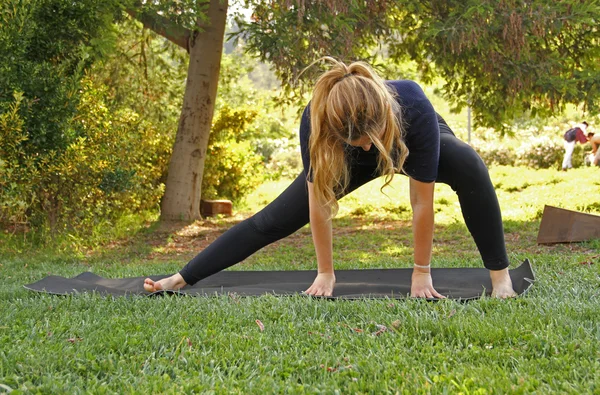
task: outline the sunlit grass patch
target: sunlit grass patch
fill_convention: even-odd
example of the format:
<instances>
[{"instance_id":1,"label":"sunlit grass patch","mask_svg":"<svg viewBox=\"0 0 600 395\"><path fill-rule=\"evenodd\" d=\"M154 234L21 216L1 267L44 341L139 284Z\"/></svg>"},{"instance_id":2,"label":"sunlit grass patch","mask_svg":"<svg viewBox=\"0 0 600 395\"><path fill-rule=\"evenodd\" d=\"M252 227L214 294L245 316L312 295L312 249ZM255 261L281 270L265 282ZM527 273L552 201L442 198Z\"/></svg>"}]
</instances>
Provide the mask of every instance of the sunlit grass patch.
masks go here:
<instances>
[{"instance_id":1,"label":"sunlit grass patch","mask_svg":"<svg viewBox=\"0 0 600 395\"><path fill-rule=\"evenodd\" d=\"M125 277L175 272L213 238L271 201L290 181L263 184L233 218L215 218L162 230L155 224L116 242L80 251L33 250L16 253L4 250L0 264L3 285L0 289L0 385L26 393L353 393L595 393L600 392L600 330L598 326L598 307L600 299L600 241L539 247L535 241L544 204L600 214L599 185L588 181L591 169L578 169L566 172L497 167L490 170L492 181L507 187L529 185L509 193L503 186L497 191L504 218L505 237L512 267L530 258L537 281L526 295L512 300L483 299L467 303L449 301L391 300L325 301L298 296L245 298L234 295L205 298L181 297L149 298L104 298L91 293L60 298L28 292L21 286L50 274L72 276L88 270L106 277ZM340 201L340 214L334 220L334 261L337 269L412 267L411 211L406 177L397 177L384 196L378 179ZM436 223L432 266L437 267L481 267L481 259L465 226L455 193L445 185L435 186ZM316 260L308 226L294 234L263 249L229 270L316 270Z\"/></svg>"}]
</instances>

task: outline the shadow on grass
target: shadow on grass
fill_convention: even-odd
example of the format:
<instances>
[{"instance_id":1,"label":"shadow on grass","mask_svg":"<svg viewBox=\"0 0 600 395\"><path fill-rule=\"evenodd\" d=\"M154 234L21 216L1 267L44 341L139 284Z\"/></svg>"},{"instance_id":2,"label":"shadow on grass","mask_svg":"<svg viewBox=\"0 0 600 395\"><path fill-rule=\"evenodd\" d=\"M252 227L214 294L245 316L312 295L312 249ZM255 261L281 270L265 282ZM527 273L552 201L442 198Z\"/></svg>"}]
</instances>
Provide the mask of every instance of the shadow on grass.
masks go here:
<instances>
[{"instance_id":1,"label":"shadow on grass","mask_svg":"<svg viewBox=\"0 0 600 395\"><path fill-rule=\"evenodd\" d=\"M21 285L40 280L47 275L74 276L88 270L105 277L127 277L173 273L228 229L243 220L244 216L234 218L205 220L189 224L156 224L121 241L107 245L88 252L84 255L65 252L60 254L35 252L17 255L0 261L0 270L8 284L0 291L0 300L21 297L25 292ZM393 220L369 217L346 216L334 221L334 262L337 269L399 268L412 266L412 232L409 220ZM600 247L600 240L584 243L561 244L546 246L536 244L539 221L508 221L504 223L506 232L505 237L512 269L528 257L533 263L546 261L559 262L580 267L579 263L600 264L597 251ZM305 226L294 234L262 249L230 270L314 270L317 265L309 227ZM481 261L474 243L463 223L437 224L435 231L432 264L437 267L481 267Z\"/></svg>"},{"instance_id":2,"label":"shadow on grass","mask_svg":"<svg viewBox=\"0 0 600 395\"><path fill-rule=\"evenodd\" d=\"M123 240L102 247L88 253L86 259L90 264L108 262L160 264L166 262L177 262L183 265L230 228L245 219L247 214L229 218L211 218L191 223L170 223L154 224L150 229ZM411 224L408 219L388 219L371 216L356 216L348 215L334 220L334 252L337 266L339 261L347 261L358 267L376 265L385 262L401 264L412 264L413 245ZM530 221L504 220L506 246L513 265L519 264L521 259L542 254L588 254L591 246L585 243L560 244L548 246L536 244L540 220ZM305 226L293 235L269 245L247 259L242 266L247 270L263 264L276 265L279 261L286 269L289 265L310 268L315 262L313 245L309 227ZM473 262L474 266L480 263L479 253L464 223L457 222L448 224L435 224L433 260L440 262Z\"/></svg>"}]
</instances>

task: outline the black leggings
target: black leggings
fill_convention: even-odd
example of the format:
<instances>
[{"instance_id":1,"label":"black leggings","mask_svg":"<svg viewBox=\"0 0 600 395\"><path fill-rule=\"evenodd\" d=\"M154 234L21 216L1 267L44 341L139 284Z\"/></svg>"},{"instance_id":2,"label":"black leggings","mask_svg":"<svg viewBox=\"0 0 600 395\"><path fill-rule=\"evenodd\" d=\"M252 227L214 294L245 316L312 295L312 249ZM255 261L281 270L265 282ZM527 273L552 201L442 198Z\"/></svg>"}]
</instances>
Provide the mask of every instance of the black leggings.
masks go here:
<instances>
[{"instance_id":1,"label":"black leggings","mask_svg":"<svg viewBox=\"0 0 600 395\"><path fill-rule=\"evenodd\" d=\"M508 267L508 259L505 248L503 226L498 201L486 167L481 159L471 147L455 137L449 129L440 127L440 156L437 182L446 183L457 193L465 222L476 244L486 268L493 270L500 270ZM191 260L180 272L186 283L192 284L240 262L263 247L295 232L309 222L309 209L306 177L303 171L283 193L258 213L231 228ZM338 197L342 197L375 178L374 168L368 167L352 168L350 184L347 191Z\"/></svg>"}]
</instances>

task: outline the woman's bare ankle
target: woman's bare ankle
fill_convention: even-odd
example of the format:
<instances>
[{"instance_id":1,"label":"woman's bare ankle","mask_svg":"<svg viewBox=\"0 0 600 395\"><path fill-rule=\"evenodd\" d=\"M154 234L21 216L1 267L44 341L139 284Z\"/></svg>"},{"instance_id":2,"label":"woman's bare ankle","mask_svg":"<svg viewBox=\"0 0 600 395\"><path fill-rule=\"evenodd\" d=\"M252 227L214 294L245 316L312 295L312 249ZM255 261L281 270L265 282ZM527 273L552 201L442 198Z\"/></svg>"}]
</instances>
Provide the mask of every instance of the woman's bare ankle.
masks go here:
<instances>
[{"instance_id":1,"label":"woman's bare ankle","mask_svg":"<svg viewBox=\"0 0 600 395\"><path fill-rule=\"evenodd\" d=\"M187 284L183 278L180 273L177 273L169 277L162 282L163 287L166 289L177 290L182 288L186 286Z\"/></svg>"}]
</instances>

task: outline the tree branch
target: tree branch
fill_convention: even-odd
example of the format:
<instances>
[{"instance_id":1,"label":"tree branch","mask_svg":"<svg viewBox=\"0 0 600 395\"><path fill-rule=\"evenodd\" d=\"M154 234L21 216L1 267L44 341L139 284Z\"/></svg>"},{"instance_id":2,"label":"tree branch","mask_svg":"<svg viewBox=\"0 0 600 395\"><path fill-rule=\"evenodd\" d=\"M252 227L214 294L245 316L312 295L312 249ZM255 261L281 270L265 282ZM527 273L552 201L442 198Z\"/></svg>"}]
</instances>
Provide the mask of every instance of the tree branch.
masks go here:
<instances>
[{"instance_id":1,"label":"tree branch","mask_svg":"<svg viewBox=\"0 0 600 395\"><path fill-rule=\"evenodd\" d=\"M134 8L127 8L126 11L130 16L139 21L147 28L164 37L175 44L185 49L189 54L189 41L192 34L190 30L183 27L173 22L167 18L156 13L141 10Z\"/></svg>"}]
</instances>

